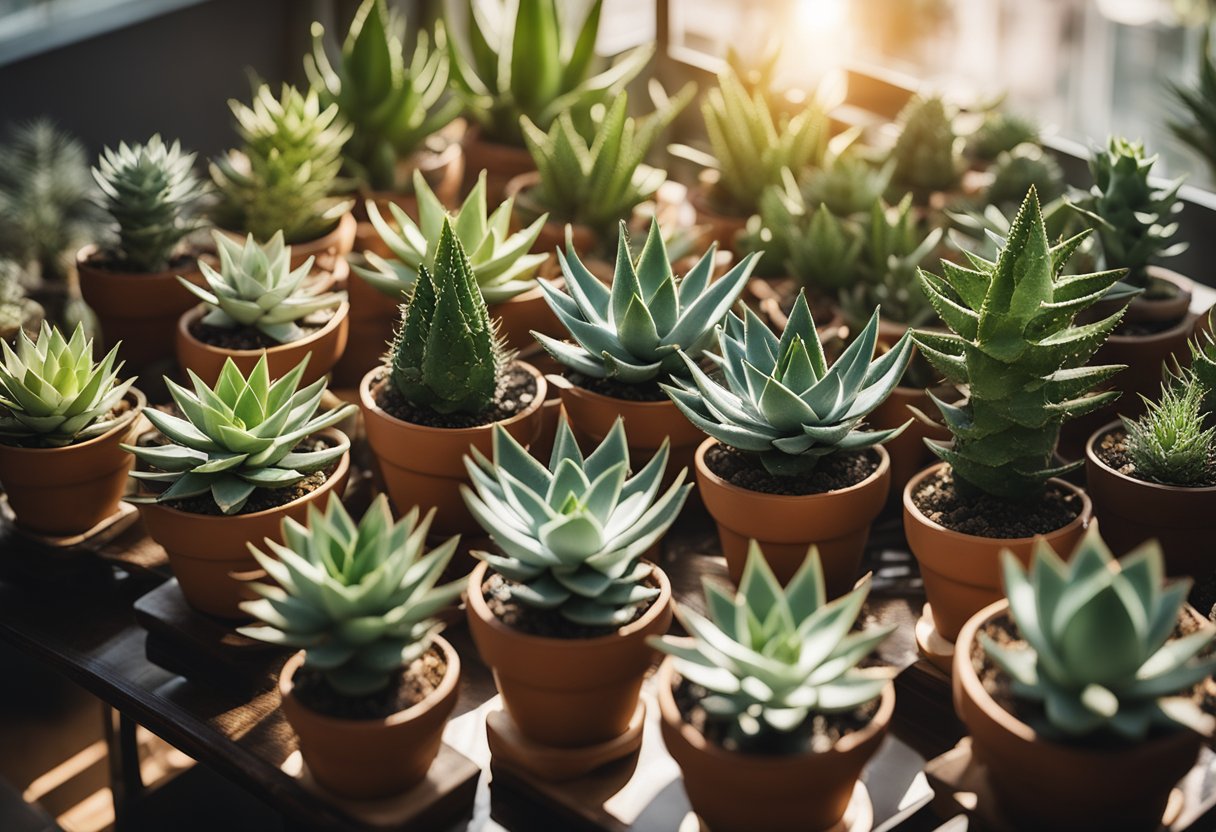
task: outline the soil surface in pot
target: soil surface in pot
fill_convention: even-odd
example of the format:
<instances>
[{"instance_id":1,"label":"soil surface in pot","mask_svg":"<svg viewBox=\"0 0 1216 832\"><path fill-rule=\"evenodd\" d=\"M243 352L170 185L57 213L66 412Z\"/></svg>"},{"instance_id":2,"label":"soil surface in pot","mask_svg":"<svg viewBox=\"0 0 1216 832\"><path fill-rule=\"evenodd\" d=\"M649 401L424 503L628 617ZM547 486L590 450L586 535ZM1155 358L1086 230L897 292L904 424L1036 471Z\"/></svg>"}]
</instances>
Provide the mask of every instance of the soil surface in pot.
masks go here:
<instances>
[{"instance_id":1,"label":"soil surface in pot","mask_svg":"<svg viewBox=\"0 0 1216 832\"><path fill-rule=\"evenodd\" d=\"M200 318L189 323L188 330L193 337L201 342L217 348L231 350L248 350L267 349L285 345L267 336L254 326L241 326L229 328L204 324ZM309 316L296 323L304 334L300 340L312 335L325 327L333 316L335 310L325 310Z\"/></svg>"},{"instance_id":2,"label":"soil surface in pot","mask_svg":"<svg viewBox=\"0 0 1216 832\"><path fill-rule=\"evenodd\" d=\"M723 720L711 720L701 703L710 693L707 689L677 676L673 691L675 702L684 721L694 728L710 742L727 751L768 756L829 752L842 737L864 729L871 722L879 707L880 699L876 699L852 711L832 714L819 714L812 712L800 726L785 734L774 731L766 732L756 738L742 739L730 731L731 722Z\"/></svg>"},{"instance_id":3,"label":"soil surface in pot","mask_svg":"<svg viewBox=\"0 0 1216 832\"><path fill-rule=\"evenodd\" d=\"M793 476L780 476L769 473L756 456L719 443L708 448L705 454L705 462L710 471L735 486L756 492L787 496L804 496L830 492L857 485L873 474L880 464L878 452L871 450L833 454L823 458L812 473Z\"/></svg>"},{"instance_id":4,"label":"soil surface in pot","mask_svg":"<svg viewBox=\"0 0 1216 832\"><path fill-rule=\"evenodd\" d=\"M447 672L447 664L440 649L433 645L421 657L395 674L384 689L358 698L343 696L333 689L322 672L301 667L293 678L293 693L300 702L311 710L329 717L354 720L376 720L386 718L416 705L437 689Z\"/></svg>"},{"instance_id":5,"label":"soil surface in pot","mask_svg":"<svg viewBox=\"0 0 1216 832\"><path fill-rule=\"evenodd\" d=\"M824 297L808 292L808 300L812 317L815 323L820 326L827 324L836 316L837 310L833 302ZM779 307L787 318L792 312L798 297L803 287L795 281L782 292L779 301Z\"/></svg>"},{"instance_id":6,"label":"soil surface in pot","mask_svg":"<svg viewBox=\"0 0 1216 832\"><path fill-rule=\"evenodd\" d=\"M612 398L628 401L645 402L668 402L668 395L660 388L658 379L635 384L626 383L612 379L597 379L579 373L569 372L566 377L570 383L585 390Z\"/></svg>"},{"instance_id":7,"label":"soil surface in pot","mask_svg":"<svg viewBox=\"0 0 1216 832\"><path fill-rule=\"evenodd\" d=\"M113 251L96 251L87 258L86 265L99 270L125 274L140 274L144 273L119 258ZM190 247L173 257L163 272L184 272L193 271L197 266L197 259L206 252L200 247Z\"/></svg>"},{"instance_id":8,"label":"soil surface in pot","mask_svg":"<svg viewBox=\"0 0 1216 832\"><path fill-rule=\"evenodd\" d=\"M1156 483L1156 481L1142 476L1137 472L1127 450L1127 432L1120 427L1104 435L1095 447L1095 453L1102 462L1115 471L1143 482ZM1205 487L1216 486L1216 455L1210 455L1205 478L1201 481L1184 486L1174 487Z\"/></svg>"},{"instance_id":9,"label":"soil surface in pot","mask_svg":"<svg viewBox=\"0 0 1216 832\"><path fill-rule=\"evenodd\" d=\"M118 419L131 410L132 405L127 396L117 403L101 421L109 421ZM14 436L0 438L0 443L10 447L38 449L52 447L43 445L37 442L27 443ZM56 447L69 447L98 438L97 436L90 436L83 439L77 438L66 446L53 446Z\"/></svg>"},{"instance_id":10,"label":"soil surface in pot","mask_svg":"<svg viewBox=\"0 0 1216 832\"><path fill-rule=\"evenodd\" d=\"M951 530L970 535L997 539L1030 537L1059 530L1074 520L1081 510L1082 502L1078 494L1049 482L1042 499L1034 502L1022 502L1000 499L984 493L963 497L958 494L951 472L948 467L923 481L912 497L914 503L925 517Z\"/></svg>"},{"instance_id":11,"label":"soil surface in pot","mask_svg":"<svg viewBox=\"0 0 1216 832\"><path fill-rule=\"evenodd\" d=\"M373 398L377 405L391 416L405 422L428 427L458 429L476 427L507 420L526 410L534 402L537 391L536 379L530 372L517 365L510 367L502 374L493 404L479 414L450 413L443 414L426 407L417 406L407 400L387 383L383 375L373 385Z\"/></svg>"},{"instance_id":12,"label":"soil surface in pot","mask_svg":"<svg viewBox=\"0 0 1216 832\"><path fill-rule=\"evenodd\" d=\"M523 634L547 638L566 639L587 639L610 635L644 616L654 602L637 607L630 621L618 626L590 626L578 624L565 618L556 610L543 610L517 602L511 596L511 587L517 583L489 571L481 587L483 597L492 614L503 623ZM643 583L652 588L659 588L658 582L651 576Z\"/></svg>"}]
</instances>

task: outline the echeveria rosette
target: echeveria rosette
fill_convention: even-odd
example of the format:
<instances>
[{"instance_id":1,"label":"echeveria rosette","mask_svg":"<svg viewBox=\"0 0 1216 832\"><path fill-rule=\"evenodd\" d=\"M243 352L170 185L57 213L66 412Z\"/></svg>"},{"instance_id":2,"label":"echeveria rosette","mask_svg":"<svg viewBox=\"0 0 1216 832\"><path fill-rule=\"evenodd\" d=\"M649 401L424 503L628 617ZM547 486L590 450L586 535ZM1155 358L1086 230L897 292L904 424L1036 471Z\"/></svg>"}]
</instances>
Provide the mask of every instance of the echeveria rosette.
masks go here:
<instances>
[{"instance_id":1,"label":"echeveria rosette","mask_svg":"<svg viewBox=\"0 0 1216 832\"><path fill-rule=\"evenodd\" d=\"M709 613L706 617L681 604L675 614L693 641L668 636L650 639L653 646L674 658L675 669L686 681L704 688L708 694L699 701L710 720L729 722L728 734L742 747L763 738L784 737L795 742L808 731L812 714L832 714L853 711L877 698L893 676L891 669L857 667L894 629L893 625L853 630L871 586L868 574L850 593L828 603L819 552L812 546L807 558L784 589L774 575L757 543L752 540L738 593L733 594L716 581L702 580Z\"/></svg>"},{"instance_id":2,"label":"echeveria rosette","mask_svg":"<svg viewBox=\"0 0 1216 832\"><path fill-rule=\"evenodd\" d=\"M118 381L124 363L116 359L120 344L116 344L99 362L93 362L93 340L86 337L83 325L78 324L70 339L44 321L36 342L23 330L19 330L15 350L6 341L0 340L4 360L0 364L0 437L9 442L34 447L60 447L101 435L113 428L121 417L112 418L112 412L131 388L135 378Z\"/></svg>"},{"instance_id":3,"label":"echeveria rosette","mask_svg":"<svg viewBox=\"0 0 1216 832\"><path fill-rule=\"evenodd\" d=\"M1191 584L1190 579L1164 583L1163 555L1156 541L1146 542L1117 563L1100 537L1095 523L1066 564L1043 540L1038 541L1029 575L1011 552L1003 552L1002 564L1009 611L1026 646L999 645L985 633L978 634L985 653L1012 679L1014 696L1042 705L1042 717L1031 726L1048 736L1077 742L1103 733L1134 742L1143 741L1154 727L1182 725L1210 736L1214 719L1188 697L1189 689L1216 673L1216 655L1202 655L1216 636L1216 629L1207 623L1189 634L1173 639Z\"/></svg>"},{"instance_id":4,"label":"echeveria rosette","mask_svg":"<svg viewBox=\"0 0 1216 832\"><path fill-rule=\"evenodd\" d=\"M564 418L560 421L549 467L534 458L500 424L494 427L492 460L475 450L466 460L471 486L461 486L466 505L502 553L474 552L490 569L509 580L511 597L522 604L544 610L556 610L567 620L587 626L621 626L632 620L637 609L655 599L660 589L647 583L653 568L640 560L675 521L693 485L684 483L687 471L682 471L665 491L659 493L669 453L667 440L640 472L630 477L628 447L623 421L619 417L601 444L585 458Z\"/></svg>"},{"instance_id":5,"label":"echeveria rosette","mask_svg":"<svg viewBox=\"0 0 1216 832\"><path fill-rule=\"evenodd\" d=\"M131 471L131 477L159 488L154 494L126 498L133 502L166 502L209 494L223 514L238 514L256 488L286 488L335 463L350 447L345 435L335 444L318 450L296 451L298 443L349 416L357 408L349 404L316 415L327 385L324 378L297 390L308 358L272 384L264 355L246 379L230 358L226 362L213 389L190 370L191 391L165 378L166 386L181 415L150 408L144 414L169 443L161 445L123 445L148 469Z\"/></svg>"},{"instance_id":6,"label":"echeveria rosette","mask_svg":"<svg viewBox=\"0 0 1216 832\"><path fill-rule=\"evenodd\" d=\"M566 293L549 281L539 281L549 306L574 340L572 345L536 331L532 333L552 357L569 369L592 378L612 378L628 384L639 384L685 373L681 351L696 361L713 341L715 328L744 291L759 254L750 254L718 280L711 280L716 250L713 244L681 281L676 281L658 222L653 222L636 267L630 254L625 224L621 223L613 281L611 289L586 269L574 251L557 254L566 285Z\"/></svg>"},{"instance_id":7,"label":"echeveria rosette","mask_svg":"<svg viewBox=\"0 0 1216 832\"><path fill-rule=\"evenodd\" d=\"M465 580L435 586L457 550L458 535L427 552L426 539L436 510L421 517L417 506L395 523L385 495L378 495L356 525L338 498L329 500L324 512L310 504L307 526L287 517L282 524L283 543L266 538L264 553L251 541L248 548L273 582L249 584L261 599L242 603L241 608L263 624L240 628L241 634L278 645L305 649L305 668L323 673L330 686L343 697L367 696L387 687L394 675L425 654L444 625L433 616L459 598Z\"/></svg>"},{"instance_id":8,"label":"echeveria rosette","mask_svg":"<svg viewBox=\"0 0 1216 832\"><path fill-rule=\"evenodd\" d=\"M833 453L862 450L896 437L907 425L877 432L860 429L869 413L885 400L902 376L911 357L912 341L907 333L878 360L872 360L877 343L878 310L858 336L829 368L804 294L800 293L780 340L749 308L742 319L732 314L718 333L720 356L707 355L720 371L712 376L688 357L684 357L691 379L675 378L675 384L662 386L675 404L696 427L728 446L757 456L767 471L781 477L810 473L823 457Z\"/></svg>"}]
</instances>

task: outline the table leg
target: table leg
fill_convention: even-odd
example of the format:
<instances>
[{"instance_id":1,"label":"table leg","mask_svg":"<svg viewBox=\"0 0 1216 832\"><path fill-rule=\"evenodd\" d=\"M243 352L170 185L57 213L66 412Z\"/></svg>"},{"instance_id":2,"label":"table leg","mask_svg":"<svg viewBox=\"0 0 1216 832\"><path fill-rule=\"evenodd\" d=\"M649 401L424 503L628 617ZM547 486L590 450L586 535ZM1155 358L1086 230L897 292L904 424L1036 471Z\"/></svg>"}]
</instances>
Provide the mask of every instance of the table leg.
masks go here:
<instances>
[{"instance_id":1,"label":"table leg","mask_svg":"<svg viewBox=\"0 0 1216 832\"><path fill-rule=\"evenodd\" d=\"M108 750L109 777L115 816L114 827L116 832L123 832L131 827L132 810L144 791L144 785L141 774L135 722L107 704L102 703L103 728Z\"/></svg>"}]
</instances>

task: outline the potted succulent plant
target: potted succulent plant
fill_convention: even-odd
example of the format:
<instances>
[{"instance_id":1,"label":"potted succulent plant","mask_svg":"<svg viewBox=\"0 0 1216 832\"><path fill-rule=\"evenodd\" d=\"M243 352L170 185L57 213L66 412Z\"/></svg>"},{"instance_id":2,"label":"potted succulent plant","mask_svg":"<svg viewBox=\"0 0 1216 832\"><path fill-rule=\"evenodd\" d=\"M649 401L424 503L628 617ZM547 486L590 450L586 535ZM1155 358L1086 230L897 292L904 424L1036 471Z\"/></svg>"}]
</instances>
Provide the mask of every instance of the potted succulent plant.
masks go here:
<instances>
[{"instance_id":1,"label":"potted succulent plant","mask_svg":"<svg viewBox=\"0 0 1216 832\"><path fill-rule=\"evenodd\" d=\"M44 311L40 305L26 296L22 283L23 269L17 262L0 257L0 339L16 345L18 333L24 332L32 338L36 338L45 319Z\"/></svg>"},{"instance_id":2,"label":"potted succulent plant","mask_svg":"<svg viewBox=\"0 0 1216 832\"><path fill-rule=\"evenodd\" d=\"M758 255L749 255L722 277L712 280L715 244L677 284L658 222L653 222L637 264L631 258L624 222L621 227L611 289L586 269L575 251L557 253L565 283L565 293L551 282L540 281L549 305L575 342L570 344L539 332L533 333L553 358L568 369L565 378L552 377L560 387L562 404L580 441L587 447L603 441L619 416L630 424L632 460L638 465L669 439L675 463L687 466L703 436L665 396L660 383L687 372L680 350L695 363L712 344L714 329L743 292Z\"/></svg>"},{"instance_id":3,"label":"potted succulent plant","mask_svg":"<svg viewBox=\"0 0 1216 832\"><path fill-rule=\"evenodd\" d=\"M984 198L988 204L1003 206L1019 206L1030 188L1034 186L1041 200L1049 203L1064 194L1066 185L1063 173L1055 159L1036 144L1023 143L1007 151L1001 152L993 162L990 169L991 178L984 192Z\"/></svg>"},{"instance_id":4,"label":"potted succulent plant","mask_svg":"<svg viewBox=\"0 0 1216 832\"><path fill-rule=\"evenodd\" d=\"M1120 366L1089 366L1085 364L1119 322L1122 308L1094 324L1074 325L1075 316L1100 301L1122 272L1064 275L1061 271L1088 231L1050 246L1036 194L1032 190L1023 204L994 263L974 255L968 268L943 260L941 277L921 270L921 285L950 332L919 330L915 334L918 350L948 382L968 391L968 399L957 405L934 401L954 441L928 444L942 462L919 473L903 489L904 525L910 549L919 562L936 634L951 643L968 617L1000 598L999 553L1007 548L1026 561L1039 534L1058 551L1070 551L1083 533L1092 509L1083 491L1057 477L1082 463L1052 465L1062 422L1102 406L1118 394L1088 392L1120 370Z\"/></svg>"},{"instance_id":5,"label":"potted succulent plant","mask_svg":"<svg viewBox=\"0 0 1216 832\"><path fill-rule=\"evenodd\" d=\"M195 154L183 152L178 142L166 145L158 134L144 144L120 144L117 150L106 148L92 172L100 189L100 207L113 221L117 238L115 245L88 245L76 255L81 294L97 316L105 343L124 342L122 356L130 366L145 367L170 356L177 318L194 304L191 294L180 285L178 276L197 284L203 281L196 261L200 252L186 242L190 234L203 226L202 208L209 187L193 170Z\"/></svg>"},{"instance_id":6,"label":"potted succulent plant","mask_svg":"<svg viewBox=\"0 0 1216 832\"><path fill-rule=\"evenodd\" d=\"M338 195L345 187L339 178L343 160L342 151L352 132L339 115L337 103L322 108L317 90L304 93L286 84L277 99L266 84L257 88L251 107L233 99L229 103L242 144L211 163L210 171L219 196L212 213L216 226L239 239L249 234L263 244L279 232L293 249L293 268L312 256L321 271L343 273L346 254L352 250L357 223L350 211L354 200Z\"/></svg>"},{"instance_id":7,"label":"potted succulent plant","mask_svg":"<svg viewBox=\"0 0 1216 832\"><path fill-rule=\"evenodd\" d=\"M468 578L468 626L482 658L492 669L507 712L525 738L544 747L570 750L570 766L577 766L579 753L608 746L638 724L639 691L656 653L646 638L666 632L671 619L671 586L650 553L679 514L692 484L684 484L685 470L664 490L660 488L669 456L666 444L631 477L624 423L618 419L604 441L584 458L566 422L562 419L548 468L536 459L501 426L494 428L492 459L477 450L466 462L470 485L461 487L469 508L498 548L473 554L482 561Z\"/></svg>"},{"instance_id":8,"label":"potted succulent plant","mask_svg":"<svg viewBox=\"0 0 1216 832\"><path fill-rule=\"evenodd\" d=\"M331 61L324 46L325 28L317 21L312 26L313 50L303 61L311 86L319 92L321 106L336 105L340 116L351 126L351 135L343 148L344 170L356 181L359 197L355 209L358 215L368 199L384 207L393 202L417 217L417 205L413 191L415 172L434 184L444 204L455 202L463 175L463 157L459 143L439 133L461 113L462 101L448 93L449 59L442 23L437 25L433 47L426 30L419 30L408 64L403 60L406 20L388 9L385 0L364 0L353 18L336 60ZM377 233L365 214L357 217L356 249L363 250L378 243Z\"/></svg>"},{"instance_id":9,"label":"potted succulent plant","mask_svg":"<svg viewBox=\"0 0 1216 832\"><path fill-rule=\"evenodd\" d=\"M240 617L239 603L250 595L231 573L249 573L258 567L245 547L249 541L278 537L283 518L303 519L310 505L322 504L341 493L349 469L348 438L332 427L355 410L352 404L317 413L326 385L322 378L300 389L307 359L273 382L265 355L246 377L230 359L212 386L190 371L191 390L164 379L176 410L149 409L145 414L156 430L123 447L139 461L131 475L143 489L129 500L137 504L149 535L165 549L187 602L202 612L228 618Z\"/></svg>"},{"instance_id":10,"label":"potted succulent plant","mask_svg":"<svg viewBox=\"0 0 1216 832\"><path fill-rule=\"evenodd\" d=\"M99 361L93 361L93 343L78 324L69 340L44 321L35 341L23 329L17 333L16 350L0 340L0 479L17 526L38 534L62 537L84 534L114 514L119 508L130 463L121 446L134 431L145 402L143 394L132 386L134 379L118 380L123 365L117 358L117 345Z\"/></svg>"},{"instance_id":11,"label":"potted succulent plant","mask_svg":"<svg viewBox=\"0 0 1216 832\"><path fill-rule=\"evenodd\" d=\"M1210 736L1213 723L1210 700L1205 704L1200 685L1216 671L1216 657L1209 651L1216 629L1184 607L1189 581L1164 584L1161 552L1151 541L1117 563L1092 525L1066 565L1044 541L1038 544L1029 573L1011 552L1001 556L1007 601L999 601L978 612L962 629L954 659L954 703L970 734L973 759L981 765L998 811L1018 829L1070 830L1079 829L1159 830L1172 788L1196 763L1202 733Z\"/></svg>"},{"instance_id":12,"label":"potted succulent plant","mask_svg":"<svg viewBox=\"0 0 1216 832\"><path fill-rule=\"evenodd\" d=\"M669 655L657 673L663 742L680 767L689 802L701 821L716 832L749 832L763 816L763 828L777 832L836 829L849 819L861 773L882 742L894 711L893 671L883 667L857 667L894 629L893 625L855 629L871 584L868 576L847 594L830 602L817 553L813 547L784 590L773 574L757 544L752 542L737 595L706 579L707 618L680 604L675 613L690 637L651 638L652 645Z\"/></svg>"},{"instance_id":13,"label":"potted succulent plant","mask_svg":"<svg viewBox=\"0 0 1216 832\"><path fill-rule=\"evenodd\" d=\"M986 112L979 126L966 138L965 153L973 167L983 167L994 163L1002 153L1012 151L1020 145L1027 144L1041 147L1041 130L1036 122L1021 115L996 106ZM1019 205L1023 197L1016 199Z\"/></svg>"},{"instance_id":14,"label":"potted succulent plant","mask_svg":"<svg viewBox=\"0 0 1216 832\"><path fill-rule=\"evenodd\" d=\"M911 192L919 206L943 207L949 196L963 186L965 166L962 155L963 141L956 135L952 116L939 96L915 96L904 108L898 117L900 132L889 157L894 161L892 183L901 192Z\"/></svg>"},{"instance_id":15,"label":"potted succulent plant","mask_svg":"<svg viewBox=\"0 0 1216 832\"><path fill-rule=\"evenodd\" d=\"M246 374L265 357L273 377L279 377L310 356L305 384L325 376L343 353L349 330L347 292L328 292L306 283L314 262L311 256L293 270L291 248L284 245L282 232L276 232L265 246L258 245L251 234L242 245L219 233L214 233L220 264L218 271L205 261L199 261L205 286L198 286L182 278L180 283L202 301L178 319L176 350L179 364L212 383L229 360Z\"/></svg>"},{"instance_id":16,"label":"potted succulent plant","mask_svg":"<svg viewBox=\"0 0 1216 832\"><path fill-rule=\"evenodd\" d=\"M421 265L386 365L370 370L361 381L359 392L366 434L395 507L419 505L438 508L435 530L445 533L476 531L477 526L461 499L459 488L465 481L463 458L471 446L489 450L494 425L501 425L527 445L540 433L546 379L529 364L514 360L498 341L468 256L445 214L433 266Z\"/></svg>"},{"instance_id":17,"label":"potted succulent plant","mask_svg":"<svg viewBox=\"0 0 1216 832\"><path fill-rule=\"evenodd\" d=\"M283 712L297 735L304 760L316 782L336 794L357 800L398 795L423 780L440 747L442 732L459 694L460 662L457 652L438 634L444 626L434 615L460 597L464 578L436 587L459 542L455 536L429 552L424 551L433 511L420 519L417 507L395 523L384 495L376 497L356 526L339 499L330 500L324 511L310 505L307 526L289 517L282 521L282 543L267 538L264 552L250 541L249 550L273 582L252 585L260 599L243 603L242 609L262 624L240 628L242 634L274 644L302 649L287 661L277 679Z\"/></svg>"},{"instance_id":18,"label":"potted succulent plant","mask_svg":"<svg viewBox=\"0 0 1216 832\"><path fill-rule=\"evenodd\" d=\"M807 303L801 295L779 340L750 309L742 319L732 314L718 333L720 357L713 357L719 378L712 377L685 355L689 377L663 386L675 405L695 426L710 436L696 451L695 464L701 497L717 524L731 579L741 579L751 539L759 541L777 578L788 583L802 564L809 546L815 543L824 559L829 592L845 592L856 580L870 525L885 504L889 488L889 458L881 444L903 428L872 432L859 429L869 412L881 403L903 374L911 354L912 340L906 333L890 351L873 361L879 322L877 310L861 334L829 368Z\"/></svg>"}]
</instances>

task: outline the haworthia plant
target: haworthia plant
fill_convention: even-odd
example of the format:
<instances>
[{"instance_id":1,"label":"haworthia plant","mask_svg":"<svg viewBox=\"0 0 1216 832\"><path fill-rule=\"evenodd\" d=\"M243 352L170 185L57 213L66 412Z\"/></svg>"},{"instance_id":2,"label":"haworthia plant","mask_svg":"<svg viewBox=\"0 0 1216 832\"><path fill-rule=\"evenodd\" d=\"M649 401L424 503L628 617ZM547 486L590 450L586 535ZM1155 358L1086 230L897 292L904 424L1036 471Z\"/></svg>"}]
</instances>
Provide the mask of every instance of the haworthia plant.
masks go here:
<instances>
[{"instance_id":1,"label":"haworthia plant","mask_svg":"<svg viewBox=\"0 0 1216 832\"><path fill-rule=\"evenodd\" d=\"M1210 393L1205 384L1184 371L1177 383L1166 383L1157 402L1142 396L1147 411L1137 419L1121 418L1126 434L1126 453L1138 478L1173 486L1204 485L1211 475L1216 451L1216 426L1204 427L1210 414L1205 407L1205 398Z\"/></svg>"},{"instance_id":2,"label":"haworthia plant","mask_svg":"<svg viewBox=\"0 0 1216 832\"><path fill-rule=\"evenodd\" d=\"M899 116L902 130L892 151L895 167L893 179L896 184L910 190L922 198L930 192L951 190L959 184L964 170L960 151L961 143L954 130L952 118L941 97L915 97Z\"/></svg>"}]
</instances>

